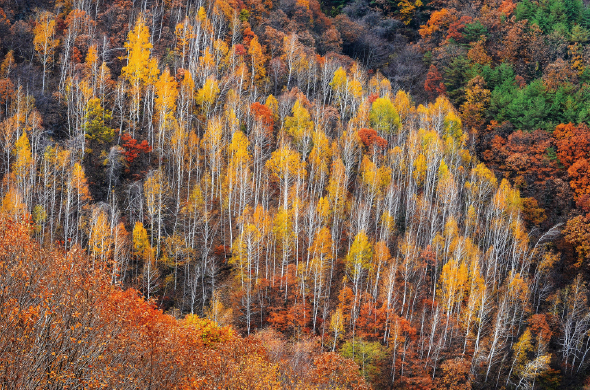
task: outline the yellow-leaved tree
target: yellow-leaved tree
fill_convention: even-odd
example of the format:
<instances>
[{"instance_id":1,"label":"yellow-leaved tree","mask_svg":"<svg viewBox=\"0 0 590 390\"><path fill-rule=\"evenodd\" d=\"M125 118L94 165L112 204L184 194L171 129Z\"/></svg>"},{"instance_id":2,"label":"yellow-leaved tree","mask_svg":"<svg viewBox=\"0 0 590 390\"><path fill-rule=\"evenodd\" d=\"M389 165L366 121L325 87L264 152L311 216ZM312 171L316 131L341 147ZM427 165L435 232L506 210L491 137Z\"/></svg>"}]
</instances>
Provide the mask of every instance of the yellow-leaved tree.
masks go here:
<instances>
[{"instance_id":1,"label":"yellow-leaved tree","mask_svg":"<svg viewBox=\"0 0 590 390\"><path fill-rule=\"evenodd\" d=\"M285 121L285 131L294 138L295 145L300 153L305 156L307 154L311 144L314 125L308 110L302 105L299 99L298 99L293 107L292 112L293 115L286 118Z\"/></svg>"},{"instance_id":2,"label":"yellow-leaved tree","mask_svg":"<svg viewBox=\"0 0 590 390\"><path fill-rule=\"evenodd\" d=\"M215 101L220 91L217 80L213 76L209 76L206 81L202 88L197 92L196 102L200 105L202 109L205 114L209 112Z\"/></svg>"},{"instance_id":3,"label":"yellow-leaved tree","mask_svg":"<svg viewBox=\"0 0 590 390\"><path fill-rule=\"evenodd\" d=\"M154 119L157 123L158 130L156 148L160 153L160 159L162 158L163 150L166 140L170 138L171 132L176 126L176 120L174 114L176 110L176 103L178 95L178 84L175 79L171 75L168 66L155 84L156 90L155 106L156 112L156 116Z\"/></svg>"},{"instance_id":4,"label":"yellow-leaved tree","mask_svg":"<svg viewBox=\"0 0 590 390\"><path fill-rule=\"evenodd\" d=\"M156 264L156 258L154 249L152 247L146 230L141 222L136 222L133 231L133 242L134 254L139 260L143 262L143 269L142 282L144 290L148 299L152 296L155 291L155 283L158 277L158 272Z\"/></svg>"},{"instance_id":5,"label":"yellow-leaved tree","mask_svg":"<svg viewBox=\"0 0 590 390\"><path fill-rule=\"evenodd\" d=\"M365 231L360 231L356 236L345 260L347 274L351 279L355 288L355 292L358 291L361 279L365 271L369 270L371 267L371 262L373 255L373 248Z\"/></svg>"},{"instance_id":6,"label":"yellow-leaved tree","mask_svg":"<svg viewBox=\"0 0 590 390\"><path fill-rule=\"evenodd\" d=\"M52 13L45 11L38 13L35 26L33 30L34 35L33 44L39 60L43 66L42 85L42 90L44 93L47 67L53 63L55 50L59 43L59 40L55 38L56 22L55 17Z\"/></svg>"},{"instance_id":7,"label":"yellow-leaved tree","mask_svg":"<svg viewBox=\"0 0 590 390\"><path fill-rule=\"evenodd\" d=\"M270 159L265 163L272 176L280 182L281 186L281 192L283 199L283 209L287 208L288 189L292 181L298 178L301 178L306 175L306 163L301 159L299 154L286 145L273 152Z\"/></svg>"},{"instance_id":8,"label":"yellow-leaved tree","mask_svg":"<svg viewBox=\"0 0 590 390\"><path fill-rule=\"evenodd\" d=\"M154 84L157 79L159 72L156 59L151 58L151 50L153 46L150 40L150 33L143 17L139 17L136 22L134 27L128 34L128 39L124 46L127 50L128 54L127 59L127 65L122 68L121 73L123 78L130 84L131 88L132 103L131 108L130 117L132 128L135 129L135 124L139 119L139 110L142 91L147 86Z\"/></svg>"},{"instance_id":9,"label":"yellow-leaved tree","mask_svg":"<svg viewBox=\"0 0 590 390\"><path fill-rule=\"evenodd\" d=\"M252 81L256 83L257 85L262 86L266 79L266 69L264 65L266 58L263 47L259 42L256 36L251 40L248 52L251 58L251 67Z\"/></svg>"}]
</instances>

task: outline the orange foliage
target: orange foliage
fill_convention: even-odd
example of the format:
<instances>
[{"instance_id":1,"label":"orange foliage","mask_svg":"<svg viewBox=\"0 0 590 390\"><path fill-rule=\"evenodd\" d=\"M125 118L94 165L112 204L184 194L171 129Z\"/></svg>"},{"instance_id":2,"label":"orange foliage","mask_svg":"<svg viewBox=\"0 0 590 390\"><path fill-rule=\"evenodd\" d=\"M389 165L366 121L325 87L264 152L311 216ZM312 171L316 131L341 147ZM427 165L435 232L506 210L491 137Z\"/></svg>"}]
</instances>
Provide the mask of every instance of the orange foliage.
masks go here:
<instances>
[{"instance_id":1,"label":"orange foliage","mask_svg":"<svg viewBox=\"0 0 590 390\"><path fill-rule=\"evenodd\" d=\"M10 79L6 78L0 80L0 106L7 107L10 101L14 98L15 94L14 85Z\"/></svg>"},{"instance_id":2,"label":"orange foliage","mask_svg":"<svg viewBox=\"0 0 590 390\"><path fill-rule=\"evenodd\" d=\"M582 158L574 162L568 169L568 173L571 179L570 181L570 185L572 189L578 197L582 195L590 193L590 165L586 159Z\"/></svg>"},{"instance_id":3,"label":"orange foliage","mask_svg":"<svg viewBox=\"0 0 590 390\"><path fill-rule=\"evenodd\" d=\"M569 220L563 232L566 240L575 247L578 254L578 258L580 261L585 259L590 258L590 214L584 216L578 216Z\"/></svg>"},{"instance_id":4,"label":"orange foliage","mask_svg":"<svg viewBox=\"0 0 590 390\"><path fill-rule=\"evenodd\" d=\"M584 123L576 126L571 123L567 124L561 124L556 127L553 133L553 135L556 140L557 152L557 156L562 164L567 168L571 166L578 160L582 158L588 158L590 155L590 130Z\"/></svg>"},{"instance_id":5,"label":"orange foliage","mask_svg":"<svg viewBox=\"0 0 590 390\"><path fill-rule=\"evenodd\" d=\"M3 380L16 388L68 388L80 386L87 389L102 388L176 388L181 389L250 388L254 377L260 389L283 388L282 380L294 384L318 383L356 389L368 389L355 363L336 354L323 354L318 350L307 374L298 376L290 369L272 361L259 339L238 337L229 327L220 327L214 322L191 314L180 320L162 312L132 289L123 290L111 284L109 266L93 263L78 247L65 254L56 250L45 250L30 238L31 228L27 224L14 222L0 215L0 325L2 358L0 364Z\"/></svg>"},{"instance_id":6,"label":"orange foliage","mask_svg":"<svg viewBox=\"0 0 590 390\"><path fill-rule=\"evenodd\" d=\"M272 327L286 334L293 334L310 333L312 325L311 305L301 299L298 293L298 289L296 285L295 266L290 263L285 274L282 278L278 277L270 287L268 294L271 298L270 314L267 321Z\"/></svg>"},{"instance_id":7,"label":"orange foliage","mask_svg":"<svg viewBox=\"0 0 590 390\"><path fill-rule=\"evenodd\" d=\"M256 102L251 105L251 108L255 118L261 122L266 128L268 134L272 134L274 123L273 113L270 108L265 105L258 102Z\"/></svg>"},{"instance_id":8,"label":"orange foliage","mask_svg":"<svg viewBox=\"0 0 590 390\"><path fill-rule=\"evenodd\" d=\"M360 307L359 314L356 324L357 335L364 339L377 341L381 338L385 331L387 313L385 305L373 299L369 294L365 293L362 298L363 302Z\"/></svg>"},{"instance_id":9,"label":"orange foliage","mask_svg":"<svg viewBox=\"0 0 590 390\"><path fill-rule=\"evenodd\" d=\"M448 9L444 8L438 11L434 11L431 16L426 25L420 26L419 32L422 38L427 38L431 36L436 32L441 30L457 19Z\"/></svg>"},{"instance_id":10,"label":"orange foliage","mask_svg":"<svg viewBox=\"0 0 590 390\"><path fill-rule=\"evenodd\" d=\"M523 219L530 225L538 225L542 223L542 222L546 220L545 209L538 207L538 203L536 199L532 197L522 198L523 204Z\"/></svg>"},{"instance_id":11,"label":"orange foliage","mask_svg":"<svg viewBox=\"0 0 590 390\"><path fill-rule=\"evenodd\" d=\"M366 147L370 150L373 145L378 148L385 149L388 143L384 138L380 137L374 129L370 128L363 128L358 131L358 135L365 147Z\"/></svg>"},{"instance_id":12,"label":"orange foliage","mask_svg":"<svg viewBox=\"0 0 590 390\"><path fill-rule=\"evenodd\" d=\"M324 388L345 388L349 386L354 389L368 389L370 388L359 374L358 369L355 363L349 359L345 359L340 355L336 353L326 353L321 355L314 360L315 368L311 375L312 381L308 382L320 385Z\"/></svg>"},{"instance_id":13,"label":"orange foliage","mask_svg":"<svg viewBox=\"0 0 590 390\"><path fill-rule=\"evenodd\" d=\"M468 360L460 358L445 360L441 365L440 376L437 377L435 381L434 389L445 389L464 390L468 390L472 388L470 374L471 364Z\"/></svg>"},{"instance_id":14,"label":"orange foliage","mask_svg":"<svg viewBox=\"0 0 590 390\"><path fill-rule=\"evenodd\" d=\"M30 227L0 217L0 281L3 286L0 296L0 324L2 357L0 367L5 379L17 388L65 388L81 385L85 388L122 388L132 383L139 388L168 388L188 383L190 378L199 379L200 385L193 388L206 388L206 383L214 383L217 368L208 362L240 360L245 357L238 352L224 356L223 346L238 348L241 341L227 328L219 328L208 320L189 318L179 321L157 309L153 304L142 299L134 289L123 291L109 283L109 269L99 268L78 248L66 254L42 249L29 237Z\"/></svg>"},{"instance_id":15,"label":"orange foliage","mask_svg":"<svg viewBox=\"0 0 590 390\"><path fill-rule=\"evenodd\" d=\"M516 8L516 4L511 0L504 0L501 4L499 8L499 11L506 16L510 16L512 13Z\"/></svg>"},{"instance_id":16,"label":"orange foliage","mask_svg":"<svg viewBox=\"0 0 590 390\"><path fill-rule=\"evenodd\" d=\"M548 342L553 334L549 322L551 322L551 315L547 314L534 314L528 321L531 330L535 336L544 340L544 342Z\"/></svg>"}]
</instances>

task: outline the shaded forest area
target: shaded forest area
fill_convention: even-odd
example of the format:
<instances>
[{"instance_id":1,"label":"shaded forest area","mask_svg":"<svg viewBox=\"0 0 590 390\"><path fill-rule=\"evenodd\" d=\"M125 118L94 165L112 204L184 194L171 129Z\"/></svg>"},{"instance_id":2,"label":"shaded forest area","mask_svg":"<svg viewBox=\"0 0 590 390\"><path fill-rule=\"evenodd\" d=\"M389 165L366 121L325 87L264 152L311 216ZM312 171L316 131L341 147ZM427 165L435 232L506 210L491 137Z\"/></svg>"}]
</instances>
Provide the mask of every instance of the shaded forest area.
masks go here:
<instances>
[{"instance_id":1,"label":"shaded forest area","mask_svg":"<svg viewBox=\"0 0 590 390\"><path fill-rule=\"evenodd\" d=\"M239 0L183 1L0 1L0 335L0 386L8 388L255 388L380 389L587 388L590 356L590 131L588 127L590 8L578 0L395 1Z\"/></svg>"}]
</instances>

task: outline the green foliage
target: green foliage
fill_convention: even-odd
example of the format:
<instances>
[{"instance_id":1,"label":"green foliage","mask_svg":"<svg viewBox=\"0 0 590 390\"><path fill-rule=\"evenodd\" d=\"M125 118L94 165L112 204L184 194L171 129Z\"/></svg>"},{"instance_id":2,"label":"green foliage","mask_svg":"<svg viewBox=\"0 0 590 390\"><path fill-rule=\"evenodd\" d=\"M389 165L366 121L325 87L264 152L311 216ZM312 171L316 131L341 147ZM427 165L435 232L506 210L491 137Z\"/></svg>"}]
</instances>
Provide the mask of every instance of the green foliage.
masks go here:
<instances>
[{"instance_id":1,"label":"green foliage","mask_svg":"<svg viewBox=\"0 0 590 390\"><path fill-rule=\"evenodd\" d=\"M250 12L246 9L245 8L241 10L239 16L239 20L243 22L247 22L249 20L250 16Z\"/></svg>"},{"instance_id":2,"label":"green foliage","mask_svg":"<svg viewBox=\"0 0 590 390\"><path fill-rule=\"evenodd\" d=\"M341 353L344 357L353 359L358 365L363 375L368 379L374 379L379 373L379 363L386 357L386 349L378 342L368 342L361 339L353 339L345 342L341 349Z\"/></svg>"},{"instance_id":3,"label":"green foliage","mask_svg":"<svg viewBox=\"0 0 590 390\"><path fill-rule=\"evenodd\" d=\"M515 15L517 20L528 20L529 23L538 25L545 34L565 29L568 33L575 24L582 22L587 11L581 0L549 0L538 2L529 0L525 0L518 3Z\"/></svg>"},{"instance_id":4,"label":"green foliage","mask_svg":"<svg viewBox=\"0 0 590 390\"><path fill-rule=\"evenodd\" d=\"M570 41L576 43L576 42L580 43L584 43L588 41L590 38L590 31L587 29L579 25L575 25L572 29L570 37Z\"/></svg>"},{"instance_id":5,"label":"green foliage","mask_svg":"<svg viewBox=\"0 0 590 390\"><path fill-rule=\"evenodd\" d=\"M590 29L590 7L585 7L583 11L581 13L579 19L580 25L587 29Z\"/></svg>"},{"instance_id":6,"label":"green foliage","mask_svg":"<svg viewBox=\"0 0 590 390\"><path fill-rule=\"evenodd\" d=\"M114 130L104 123L111 120L111 113L104 110L99 99L97 98L93 98L88 102L84 125L86 139L97 142L101 144L112 142L114 135Z\"/></svg>"},{"instance_id":7,"label":"green foliage","mask_svg":"<svg viewBox=\"0 0 590 390\"><path fill-rule=\"evenodd\" d=\"M473 23L466 24L463 30L463 38L469 42L478 41L482 36L486 38L488 37L488 29L478 20Z\"/></svg>"},{"instance_id":8,"label":"green foliage","mask_svg":"<svg viewBox=\"0 0 590 390\"><path fill-rule=\"evenodd\" d=\"M543 84L540 80L536 80L523 89L516 91L514 97L500 114L499 119L505 119L509 120L519 129L533 130L537 127L544 127L545 121L550 114L551 104L544 93L544 88Z\"/></svg>"},{"instance_id":9,"label":"green foliage","mask_svg":"<svg viewBox=\"0 0 590 390\"><path fill-rule=\"evenodd\" d=\"M489 89L493 90L500 86L506 91L509 90L511 91L517 88L514 82L515 78L515 74L513 69L511 65L507 63L503 63L493 68L489 65L484 66L481 71L481 75L484 79Z\"/></svg>"},{"instance_id":10,"label":"green foliage","mask_svg":"<svg viewBox=\"0 0 590 390\"><path fill-rule=\"evenodd\" d=\"M546 155L548 159L552 161L556 161L558 158L554 147L550 147L546 149Z\"/></svg>"},{"instance_id":11,"label":"green foliage","mask_svg":"<svg viewBox=\"0 0 590 390\"><path fill-rule=\"evenodd\" d=\"M471 78L470 75L472 74L471 69L470 62L465 56L457 56L444 70L444 82L447 92L449 98L454 105L458 107L465 102L465 87L467 83Z\"/></svg>"},{"instance_id":12,"label":"green foliage","mask_svg":"<svg viewBox=\"0 0 590 390\"><path fill-rule=\"evenodd\" d=\"M586 84L578 89L570 82L563 83L555 90L548 90L541 79L532 80L529 84L521 88L517 85L515 72L510 64L504 63L495 67L486 64L479 72L492 92L489 106L486 112L487 118L495 120L499 122L510 121L516 129L529 130L544 129L551 131L558 123L580 123L590 120L590 86ZM588 79L590 82L590 71L585 70L580 77L580 81Z\"/></svg>"},{"instance_id":13,"label":"green foliage","mask_svg":"<svg viewBox=\"0 0 590 390\"><path fill-rule=\"evenodd\" d=\"M371 126L377 131L390 134L396 132L400 125L400 118L391 101L386 98L378 98L373 103L369 116Z\"/></svg>"},{"instance_id":14,"label":"green foliage","mask_svg":"<svg viewBox=\"0 0 590 390\"><path fill-rule=\"evenodd\" d=\"M590 112L587 107L590 102L590 88L586 86L576 92L571 85L562 85L554 91L549 91L540 79L535 80L520 90L509 78L503 79L493 72L486 73L484 68L483 76L489 79L492 85L498 81L503 81L493 88L488 113L488 117L499 122L510 121L516 129L533 131L539 128L551 131L558 123L580 123L590 119Z\"/></svg>"}]
</instances>

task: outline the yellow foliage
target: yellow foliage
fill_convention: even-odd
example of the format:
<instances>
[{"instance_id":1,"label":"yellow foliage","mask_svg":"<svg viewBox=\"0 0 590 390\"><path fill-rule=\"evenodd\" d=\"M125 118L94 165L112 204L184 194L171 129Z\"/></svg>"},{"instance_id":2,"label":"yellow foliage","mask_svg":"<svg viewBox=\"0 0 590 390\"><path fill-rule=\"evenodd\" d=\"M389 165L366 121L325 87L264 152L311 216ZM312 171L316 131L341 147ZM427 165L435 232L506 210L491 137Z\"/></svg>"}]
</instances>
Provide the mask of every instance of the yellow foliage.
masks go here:
<instances>
[{"instance_id":1,"label":"yellow foliage","mask_svg":"<svg viewBox=\"0 0 590 390\"><path fill-rule=\"evenodd\" d=\"M156 110L159 114L161 120L173 115L176 108L176 100L178 95L178 91L177 89L178 85L175 79L171 76L169 68L167 67L162 74L156 83L156 97L155 102Z\"/></svg>"},{"instance_id":2,"label":"yellow foliage","mask_svg":"<svg viewBox=\"0 0 590 390\"><path fill-rule=\"evenodd\" d=\"M376 196L382 196L387 188L391 181L391 168L385 165L378 167L365 155L361 164L361 175L362 181L369 191Z\"/></svg>"},{"instance_id":3,"label":"yellow foliage","mask_svg":"<svg viewBox=\"0 0 590 390\"><path fill-rule=\"evenodd\" d=\"M343 217L348 193L346 186L348 181L344 165L341 159L337 158L332 164L331 173L327 188L328 194L328 198L334 214L339 217Z\"/></svg>"},{"instance_id":4,"label":"yellow foliage","mask_svg":"<svg viewBox=\"0 0 590 390\"><path fill-rule=\"evenodd\" d=\"M220 91L218 83L213 76L209 76L204 85L198 92L196 97L196 101L202 108L207 113L215 101Z\"/></svg>"},{"instance_id":5,"label":"yellow foliage","mask_svg":"<svg viewBox=\"0 0 590 390\"><path fill-rule=\"evenodd\" d=\"M10 188L3 198L0 210L1 214L9 215L16 218L20 218L27 215L27 209L25 204L23 203L22 198L18 191L14 188Z\"/></svg>"},{"instance_id":6,"label":"yellow foliage","mask_svg":"<svg viewBox=\"0 0 590 390\"><path fill-rule=\"evenodd\" d=\"M346 88L347 82L347 75L345 70L340 66L335 72L332 80L330 83L330 85L339 98L343 94Z\"/></svg>"},{"instance_id":7,"label":"yellow foliage","mask_svg":"<svg viewBox=\"0 0 590 390\"><path fill-rule=\"evenodd\" d=\"M414 167L413 176L418 186L420 186L425 183L424 182L426 175L427 168L427 164L425 156L421 153L416 159L414 162Z\"/></svg>"},{"instance_id":8,"label":"yellow foliage","mask_svg":"<svg viewBox=\"0 0 590 390\"><path fill-rule=\"evenodd\" d=\"M16 160L13 166L15 176L19 184L25 182L30 175L31 166L33 162L31 150L29 140L25 131L21 135L15 144L14 153Z\"/></svg>"},{"instance_id":9,"label":"yellow foliage","mask_svg":"<svg viewBox=\"0 0 590 390\"><path fill-rule=\"evenodd\" d=\"M55 16L48 12L41 12L36 19L36 23L33 30L34 36L33 42L35 50L36 50L40 60L45 65L53 61L53 54L55 49L59 44L59 40L54 38L56 30L56 23Z\"/></svg>"},{"instance_id":10,"label":"yellow foliage","mask_svg":"<svg viewBox=\"0 0 590 390\"><path fill-rule=\"evenodd\" d=\"M521 277L520 273L515 273L513 270L510 274L508 286L508 293L511 298L519 300L526 303L528 297L529 291L529 287L527 281L525 281L523 277Z\"/></svg>"},{"instance_id":11,"label":"yellow foliage","mask_svg":"<svg viewBox=\"0 0 590 390\"><path fill-rule=\"evenodd\" d=\"M149 241L148 235L146 230L141 222L136 222L134 226L133 233L133 245L136 256L143 260L144 262L148 263L152 263L155 259L154 260L155 255L154 250L151 245Z\"/></svg>"},{"instance_id":12,"label":"yellow foliage","mask_svg":"<svg viewBox=\"0 0 590 390\"><path fill-rule=\"evenodd\" d=\"M451 311L454 305L461 303L465 294L469 277L467 265L463 262L459 264L457 260L451 258L443 267L440 279L440 283L442 292L441 300L443 305L447 311Z\"/></svg>"},{"instance_id":13,"label":"yellow foliage","mask_svg":"<svg viewBox=\"0 0 590 390\"><path fill-rule=\"evenodd\" d=\"M500 210L510 215L514 215L520 213L522 210L522 200L520 196L520 192L515 188L514 190L507 179L503 179L500 185L493 198L493 203L496 209Z\"/></svg>"},{"instance_id":14,"label":"yellow foliage","mask_svg":"<svg viewBox=\"0 0 590 390\"><path fill-rule=\"evenodd\" d=\"M446 142L449 138L461 145L463 145L465 141L464 136L463 138L462 124L461 120L455 112L454 110L450 110L444 120L444 127L443 140Z\"/></svg>"},{"instance_id":15,"label":"yellow foliage","mask_svg":"<svg viewBox=\"0 0 590 390\"><path fill-rule=\"evenodd\" d=\"M267 98L265 102L265 105L270 109L273 114L273 118L276 124L277 121L278 123L279 117L279 111L278 113L279 107L278 102L276 98L271 94Z\"/></svg>"},{"instance_id":16,"label":"yellow foliage","mask_svg":"<svg viewBox=\"0 0 590 390\"><path fill-rule=\"evenodd\" d=\"M92 214L95 214L93 219L89 238L88 247L91 256L96 259L106 260L110 258L112 252L113 238L111 235L110 225L106 213L99 209Z\"/></svg>"},{"instance_id":17,"label":"yellow foliage","mask_svg":"<svg viewBox=\"0 0 590 390\"><path fill-rule=\"evenodd\" d=\"M124 46L128 50L127 65L122 68L122 76L133 85L138 86L141 82L145 85L150 85L154 83L159 73L156 60L150 57L152 46L150 42L150 34L143 18L141 17L137 19L133 29L128 34L128 39Z\"/></svg>"},{"instance_id":18,"label":"yellow foliage","mask_svg":"<svg viewBox=\"0 0 590 390\"><path fill-rule=\"evenodd\" d=\"M289 210L283 208L279 208L274 220L273 233L277 239L278 242L283 246L288 246L290 241L293 236L291 214Z\"/></svg>"},{"instance_id":19,"label":"yellow foliage","mask_svg":"<svg viewBox=\"0 0 590 390\"><path fill-rule=\"evenodd\" d=\"M354 281L358 280L364 270L370 270L372 267L373 248L365 232L361 230L356 236L345 260L347 271Z\"/></svg>"},{"instance_id":20,"label":"yellow foliage","mask_svg":"<svg viewBox=\"0 0 590 390\"><path fill-rule=\"evenodd\" d=\"M327 197L321 197L318 202L317 207L316 209L318 214L323 221L327 220L330 214L330 205L329 201Z\"/></svg>"},{"instance_id":21,"label":"yellow foliage","mask_svg":"<svg viewBox=\"0 0 590 390\"><path fill-rule=\"evenodd\" d=\"M292 112L293 116L287 117L285 120L285 131L292 136L296 143L301 143L306 138L310 138L313 130L314 124L308 111L301 103L298 99L293 107Z\"/></svg>"},{"instance_id":22,"label":"yellow foliage","mask_svg":"<svg viewBox=\"0 0 590 390\"><path fill-rule=\"evenodd\" d=\"M305 161L302 161L298 153L287 146L283 146L272 153L271 158L266 163L266 167L275 178L281 181L298 176L306 176L306 171L305 169L306 165Z\"/></svg>"},{"instance_id":23,"label":"yellow foliage","mask_svg":"<svg viewBox=\"0 0 590 390\"><path fill-rule=\"evenodd\" d=\"M394 107L398 114L400 118L401 123L404 123L405 119L415 110L409 94L402 90L399 90L394 97L393 102Z\"/></svg>"},{"instance_id":24,"label":"yellow foliage","mask_svg":"<svg viewBox=\"0 0 590 390\"><path fill-rule=\"evenodd\" d=\"M252 74L255 80L259 85L266 80L266 76L265 59L266 59L262 45L258 42L258 37L255 36L250 42L250 46L248 50L248 53L250 56L252 64Z\"/></svg>"},{"instance_id":25,"label":"yellow foliage","mask_svg":"<svg viewBox=\"0 0 590 390\"><path fill-rule=\"evenodd\" d=\"M399 12L401 16L402 21L407 25L411 23L414 14L417 8L421 7L423 4L421 0L412 1L410 0L402 0L398 2Z\"/></svg>"},{"instance_id":26,"label":"yellow foliage","mask_svg":"<svg viewBox=\"0 0 590 390\"><path fill-rule=\"evenodd\" d=\"M237 271L237 277L242 283L250 282L252 277L251 268L254 260L252 256L254 251L258 250L261 237L261 234L257 227L252 224L248 223L243 226L242 231L232 244L232 257L228 262L233 265Z\"/></svg>"}]
</instances>

